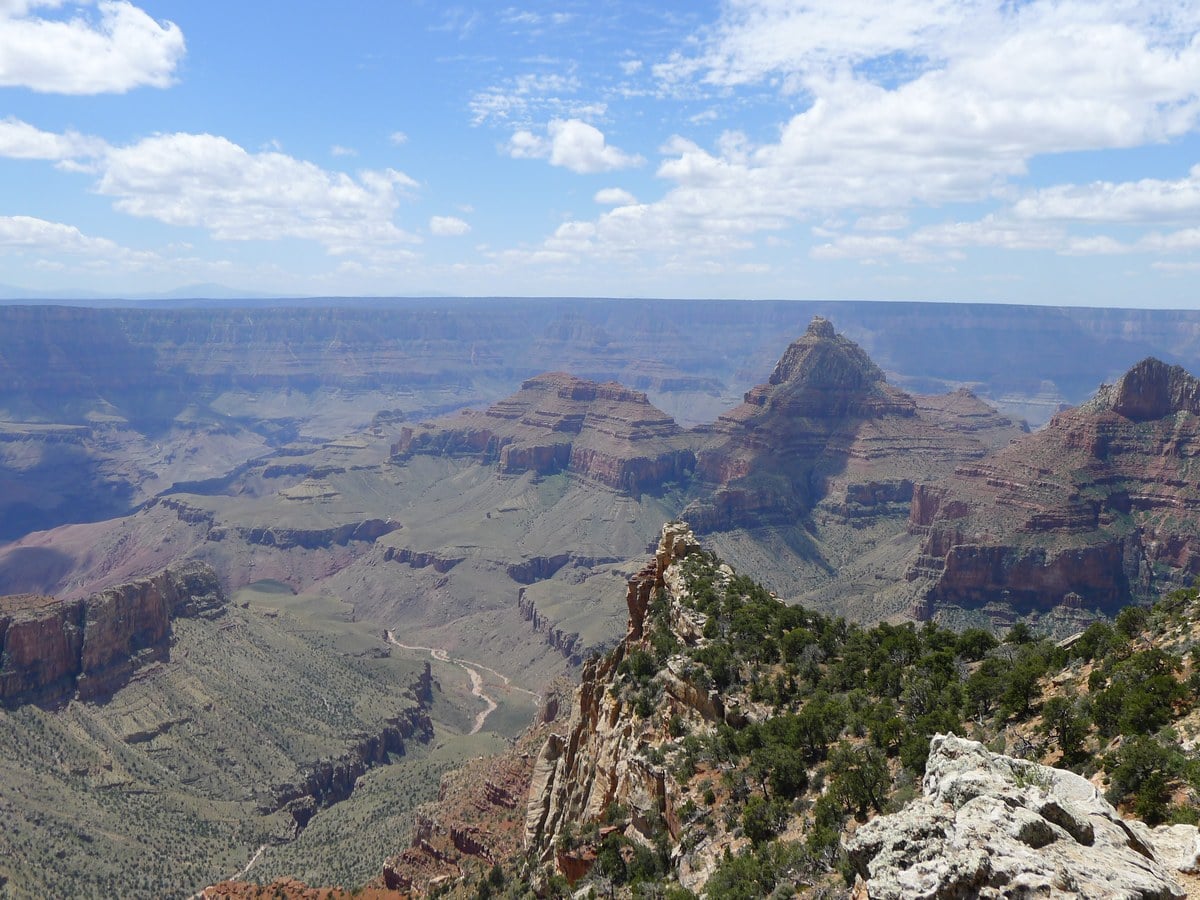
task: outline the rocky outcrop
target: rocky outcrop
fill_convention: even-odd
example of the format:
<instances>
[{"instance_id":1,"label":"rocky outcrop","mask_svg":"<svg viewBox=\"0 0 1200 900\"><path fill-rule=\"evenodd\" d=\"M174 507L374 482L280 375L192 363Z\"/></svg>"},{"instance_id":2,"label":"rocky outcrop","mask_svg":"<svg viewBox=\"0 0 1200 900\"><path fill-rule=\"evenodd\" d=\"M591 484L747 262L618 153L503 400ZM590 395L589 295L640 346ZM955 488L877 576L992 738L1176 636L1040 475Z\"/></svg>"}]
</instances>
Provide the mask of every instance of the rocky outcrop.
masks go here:
<instances>
[{"instance_id":1,"label":"rocky outcrop","mask_svg":"<svg viewBox=\"0 0 1200 900\"><path fill-rule=\"evenodd\" d=\"M238 527L234 529L240 539L249 544L285 549L297 548L316 549L337 545L344 546L352 542L371 542L397 529L399 525L388 520L369 519L321 529L309 529L272 526ZM210 539L218 539L218 532L214 529L210 534ZM220 537L225 536L222 529Z\"/></svg>"},{"instance_id":2,"label":"rocky outcrop","mask_svg":"<svg viewBox=\"0 0 1200 900\"><path fill-rule=\"evenodd\" d=\"M432 567L436 571L443 574L448 572L463 561L466 557L451 557L428 551L415 551L408 548L394 547L388 547L384 552L384 560L406 564L413 568L421 568Z\"/></svg>"},{"instance_id":3,"label":"rocky outcrop","mask_svg":"<svg viewBox=\"0 0 1200 900\"><path fill-rule=\"evenodd\" d=\"M518 607L523 618L529 622L534 632L543 636L547 644L559 652L574 665L578 665L582 662L583 644L581 636L576 632L567 632L555 626L553 622L538 611L535 604L527 595L525 589L521 588L518 592Z\"/></svg>"},{"instance_id":4,"label":"rocky outcrop","mask_svg":"<svg viewBox=\"0 0 1200 900\"><path fill-rule=\"evenodd\" d=\"M495 861L511 861L522 849L525 806L537 749L544 741L561 707L569 703L566 681L549 685L541 710L529 730L517 737L512 747L502 755L476 758L457 771L447 773L442 779L437 801L422 807L417 813L408 846L386 862L377 886L406 891L406 896L423 896L466 875L466 883L486 874Z\"/></svg>"},{"instance_id":5,"label":"rocky outcrop","mask_svg":"<svg viewBox=\"0 0 1200 900\"><path fill-rule=\"evenodd\" d=\"M645 394L612 382L599 384L562 373L549 373L525 381L518 393L482 411L465 411L453 417L416 428L405 426L393 450L393 459L402 460L415 454L470 456L495 467L502 474L571 472L634 496L688 476L696 462L682 429L668 416L650 404Z\"/></svg>"},{"instance_id":6,"label":"rocky outcrop","mask_svg":"<svg viewBox=\"0 0 1200 900\"><path fill-rule=\"evenodd\" d=\"M924 601L932 611L952 607L976 610L997 602L1018 616L1041 615L1061 605L1068 595L1076 594L1085 611L1111 615L1130 602L1149 601L1171 585L1184 583L1200 573L1200 502L1192 469L1200 448L1200 382L1179 368L1150 358L1136 365L1114 385L1103 386L1089 403L1055 416L1045 429L1020 440L983 461L960 466L948 477L915 485L908 530L923 537L921 550L908 571L909 581L930 580Z\"/></svg>"},{"instance_id":7,"label":"rocky outcrop","mask_svg":"<svg viewBox=\"0 0 1200 900\"><path fill-rule=\"evenodd\" d=\"M1123 820L1090 782L1076 774L988 752L980 743L939 734L933 738L923 783L923 796L899 812L873 820L858 829L847 845L848 857L871 900L938 900L942 898L1077 897L1168 900L1188 896L1175 878L1177 871L1195 871L1199 848L1195 826L1178 826L1153 832L1140 822Z\"/></svg>"},{"instance_id":8,"label":"rocky outcrop","mask_svg":"<svg viewBox=\"0 0 1200 900\"><path fill-rule=\"evenodd\" d=\"M618 803L630 810L630 830L650 842L658 823L665 823L672 839L678 839L680 827L672 801L679 787L662 766L650 760L644 730L649 727L647 720L633 714L626 701L611 689L624 656L638 645L644 634L646 612L655 593L678 591L682 584L676 570L684 558L701 549L687 525L679 523L665 525L654 560L630 581L627 599L630 615L628 635L624 643L608 656L586 661L566 734L549 734L534 764L525 819L525 844L542 862L552 862L564 871L579 861L556 859L557 839L567 830L599 819L609 804ZM678 713L687 700L676 695L664 712Z\"/></svg>"},{"instance_id":9,"label":"rocky outcrop","mask_svg":"<svg viewBox=\"0 0 1200 900\"><path fill-rule=\"evenodd\" d=\"M223 615L226 599L214 572L205 564L190 562L173 566L153 576L108 589L83 600L59 601L52 598L23 596L0 598L0 701L11 707L31 702L50 706L70 699L95 700L109 695L126 683L133 673L148 663L168 659L172 619L179 617L213 617Z\"/></svg>"}]
</instances>

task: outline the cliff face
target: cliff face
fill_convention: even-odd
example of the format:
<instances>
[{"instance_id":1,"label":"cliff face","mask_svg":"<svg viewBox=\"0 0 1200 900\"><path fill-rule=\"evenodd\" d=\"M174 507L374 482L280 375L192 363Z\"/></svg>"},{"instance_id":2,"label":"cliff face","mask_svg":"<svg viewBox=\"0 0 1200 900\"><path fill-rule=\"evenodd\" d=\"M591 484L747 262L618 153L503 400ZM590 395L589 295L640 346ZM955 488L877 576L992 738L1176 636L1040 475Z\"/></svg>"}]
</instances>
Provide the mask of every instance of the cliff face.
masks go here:
<instances>
[{"instance_id":1,"label":"cliff face","mask_svg":"<svg viewBox=\"0 0 1200 900\"><path fill-rule=\"evenodd\" d=\"M11 707L32 702L50 706L74 697L85 701L109 695L125 683L134 671L148 663L168 658L171 622L174 617L221 616L226 600L214 572L202 563L185 563L167 569L153 576L109 589L82 600L64 602L45 597L20 596L0 598L0 701Z\"/></svg>"},{"instance_id":2,"label":"cliff face","mask_svg":"<svg viewBox=\"0 0 1200 900\"><path fill-rule=\"evenodd\" d=\"M1196 493L1195 459L1200 453L1200 383L1181 369L1150 359L1138 364L1114 385L1102 387L1091 402L1056 416L1047 427L978 464L961 466L947 479L915 486L909 528L924 539L920 554L908 571L909 580L932 579L925 601L928 616L949 605L977 610L988 605L1017 615L1042 614L1066 604L1111 615L1129 602L1152 599L1165 587L1200 575L1200 501Z\"/></svg>"},{"instance_id":3,"label":"cliff face","mask_svg":"<svg viewBox=\"0 0 1200 900\"><path fill-rule=\"evenodd\" d=\"M473 456L504 475L530 471L543 475L566 470L635 496L669 481L678 481L690 473L695 461L682 430L671 418L651 405L645 394L611 383L599 384L561 373L551 373L526 380L518 393L482 411L469 411L416 429L406 426L392 452L400 460L417 453Z\"/></svg>"},{"instance_id":4,"label":"cliff face","mask_svg":"<svg viewBox=\"0 0 1200 900\"><path fill-rule=\"evenodd\" d=\"M934 900L953 897L1072 896L1115 898L1184 898L1190 895L1177 880L1179 872L1195 873L1200 862L1200 843L1194 825L1161 826L1153 831L1137 820L1123 820L1090 782L1075 773L988 752L981 744L947 734L933 738L923 783L923 796L897 813L876 819L859 828L847 845L848 855L867 897L877 900L907 900L918 897Z\"/></svg>"}]
</instances>

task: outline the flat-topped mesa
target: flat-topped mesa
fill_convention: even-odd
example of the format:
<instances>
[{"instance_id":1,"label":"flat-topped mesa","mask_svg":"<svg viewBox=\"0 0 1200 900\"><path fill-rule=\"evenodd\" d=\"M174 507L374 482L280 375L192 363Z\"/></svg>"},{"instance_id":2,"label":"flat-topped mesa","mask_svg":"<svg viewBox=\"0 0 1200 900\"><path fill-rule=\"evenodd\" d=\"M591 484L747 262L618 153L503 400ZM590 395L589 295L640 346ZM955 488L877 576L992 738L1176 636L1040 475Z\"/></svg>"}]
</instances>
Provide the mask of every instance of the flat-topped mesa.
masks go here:
<instances>
[{"instance_id":1,"label":"flat-topped mesa","mask_svg":"<svg viewBox=\"0 0 1200 900\"><path fill-rule=\"evenodd\" d=\"M1068 606L1112 615L1133 601L1149 602L1170 586L1185 584L1200 573L1200 506L1191 465L1200 452L1200 382L1181 368L1147 358L1082 406L1057 414L1045 428L1023 438L984 461L960 466L952 475L915 486L909 529L924 536L924 546L908 573L909 580L933 579L925 600L930 615L954 608L977 611L989 608L1002 617L1043 615Z\"/></svg>"},{"instance_id":2,"label":"flat-topped mesa","mask_svg":"<svg viewBox=\"0 0 1200 900\"><path fill-rule=\"evenodd\" d=\"M144 578L104 590L84 600L62 601L38 595L0 598L0 705L16 706L32 702L51 706L73 697L83 700L105 697L124 685L135 670L150 662L167 659L172 619L180 617L209 617L223 614L226 600L215 574L205 563L185 562Z\"/></svg>"},{"instance_id":3,"label":"flat-topped mesa","mask_svg":"<svg viewBox=\"0 0 1200 900\"><path fill-rule=\"evenodd\" d=\"M695 465L685 432L667 415L653 406L645 394L613 382L597 383L563 373L548 373L526 380L518 392L483 411L468 411L414 428L406 426L393 450L393 459L402 460L415 454L471 456L486 464L494 464L500 474L572 472L633 495L685 477Z\"/></svg>"},{"instance_id":4,"label":"flat-topped mesa","mask_svg":"<svg viewBox=\"0 0 1200 900\"><path fill-rule=\"evenodd\" d=\"M1200 381L1192 376L1181 366L1172 366L1150 356L1136 364L1113 385L1104 385L1091 405L1108 409L1135 422L1140 422L1163 418L1183 411L1200 416Z\"/></svg>"}]
</instances>

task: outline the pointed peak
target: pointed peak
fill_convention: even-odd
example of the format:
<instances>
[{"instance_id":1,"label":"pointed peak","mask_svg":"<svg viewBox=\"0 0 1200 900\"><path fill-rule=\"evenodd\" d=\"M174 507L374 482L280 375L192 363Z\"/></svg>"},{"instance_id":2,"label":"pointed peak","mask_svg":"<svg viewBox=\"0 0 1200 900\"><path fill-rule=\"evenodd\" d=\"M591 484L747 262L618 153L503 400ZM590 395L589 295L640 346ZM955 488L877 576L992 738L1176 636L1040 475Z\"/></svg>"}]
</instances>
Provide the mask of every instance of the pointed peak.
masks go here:
<instances>
[{"instance_id":1,"label":"pointed peak","mask_svg":"<svg viewBox=\"0 0 1200 900\"><path fill-rule=\"evenodd\" d=\"M1180 366L1173 366L1149 356L1136 364L1113 385L1102 389L1098 398L1104 406L1133 421L1145 421L1162 418L1184 411L1200 415L1200 382Z\"/></svg>"}]
</instances>

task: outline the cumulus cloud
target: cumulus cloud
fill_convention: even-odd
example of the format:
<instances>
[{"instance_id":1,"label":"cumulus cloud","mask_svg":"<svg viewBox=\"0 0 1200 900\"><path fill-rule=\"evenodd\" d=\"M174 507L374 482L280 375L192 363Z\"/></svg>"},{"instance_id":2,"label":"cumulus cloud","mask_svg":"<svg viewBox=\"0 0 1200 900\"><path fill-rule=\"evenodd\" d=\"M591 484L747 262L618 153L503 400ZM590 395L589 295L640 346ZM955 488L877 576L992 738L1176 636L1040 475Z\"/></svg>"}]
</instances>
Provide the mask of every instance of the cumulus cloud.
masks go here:
<instances>
[{"instance_id":1,"label":"cumulus cloud","mask_svg":"<svg viewBox=\"0 0 1200 900\"><path fill-rule=\"evenodd\" d=\"M409 136L404 131L393 131L389 136L389 141L396 146L401 146L408 142Z\"/></svg>"},{"instance_id":2,"label":"cumulus cloud","mask_svg":"<svg viewBox=\"0 0 1200 900\"><path fill-rule=\"evenodd\" d=\"M579 119L554 119L547 125L547 138L543 138L527 130L517 131L510 139L507 150L515 158L546 158L552 164L579 174L593 174L643 165L645 161L642 156L627 153L608 144L602 131Z\"/></svg>"},{"instance_id":3,"label":"cumulus cloud","mask_svg":"<svg viewBox=\"0 0 1200 900\"><path fill-rule=\"evenodd\" d=\"M105 93L122 93L140 86L166 87L172 83L176 69L186 50L182 31L172 22L159 22L127 0L101 0L93 13L88 3L74 2L66 5L76 11L73 17L52 19L35 15L37 8L63 6L62 0L8 0L0 5L0 86L28 88L38 92L87 95Z\"/></svg>"},{"instance_id":4,"label":"cumulus cloud","mask_svg":"<svg viewBox=\"0 0 1200 900\"><path fill-rule=\"evenodd\" d=\"M1104 181L1083 185L1063 185L1039 190L1019 200L1013 207L1014 214L1025 219L1103 223L1126 223L1194 220L1200 217L1200 165L1193 166L1186 177L1176 180L1145 179L1117 183Z\"/></svg>"},{"instance_id":5,"label":"cumulus cloud","mask_svg":"<svg viewBox=\"0 0 1200 900\"><path fill-rule=\"evenodd\" d=\"M575 251L605 255L637 252L635 242L658 254L726 252L759 232L777 231L807 220L845 214L870 233L844 237L819 251L826 258L865 258L869 254L929 256L962 246L1047 247L1063 252L1111 252L1125 244L1066 234L1062 227L1038 228L1033 220L1098 220L1100 207L1112 201L1112 220L1151 219L1151 209L1192 208L1195 174L1182 181L1050 189L982 224L905 236L904 212L918 207L984 203L1002 208L1037 156L1136 147L1183 137L1200 127L1200 6L1157 0L1133 4L1114 0L1034 0L1019 4L964 0L903 0L884 6L864 0L799 4L785 0L727 0L719 24L699 34L692 55L677 55L653 70L664 86L722 102L753 89L803 97L774 139L754 145L743 135L730 132L706 147L679 135L665 142L656 175L669 184L664 196L631 212L619 208L596 219L589 239L573 243ZM554 234L545 246L562 248L562 235ZM546 145L534 144L529 151L549 155Z\"/></svg>"},{"instance_id":6,"label":"cumulus cloud","mask_svg":"<svg viewBox=\"0 0 1200 900\"><path fill-rule=\"evenodd\" d=\"M393 221L402 193L417 186L409 176L392 169L359 172L357 177L325 170L313 164L275 151L252 153L221 136L178 133L154 136L125 147L111 149L105 157L96 190L99 194L115 198L115 207L123 212L177 226L203 227L220 240L267 240L293 237L318 241L334 254L361 253L419 239L397 228Z\"/></svg>"},{"instance_id":7,"label":"cumulus cloud","mask_svg":"<svg viewBox=\"0 0 1200 900\"><path fill-rule=\"evenodd\" d=\"M0 156L9 158L60 161L94 157L102 154L108 146L101 140L71 131L60 133L47 132L16 118L10 117L0 121Z\"/></svg>"},{"instance_id":8,"label":"cumulus cloud","mask_svg":"<svg viewBox=\"0 0 1200 900\"><path fill-rule=\"evenodd\" d=\"M638 203L636 197L628 191L620 188L605 188L596 192L593 199L597 204L611 206L624 206Z\"/></svg>"},{"instance_id":9,"label":"cumulus cloud","mask_svg":"<svg viewBox=\"0 0 1200 900\"><path fill-rule=\"evenodd\" d=\"M0 216L0 254L14 254L30 257L36 266L50 268L62 268L61 257L72 257L76 263L89 269L119 269L127 271L144 267L161 261L157 254L125 247L111 240L87 235L74 226L27 216Z\"/></svg>"},{"instance_id":10,"label":"cumulus cloud","mask_svg":"<svg viewBox=\"0 0 1200 900\"><path fill-rule=\"evenodd\" d=\"M432 216L429 222L429 230L433 235L446 237L453 236L461 236L470 232L471 228L467 222L459 218L451 216Z\"/></svg>"}]
</instances>

